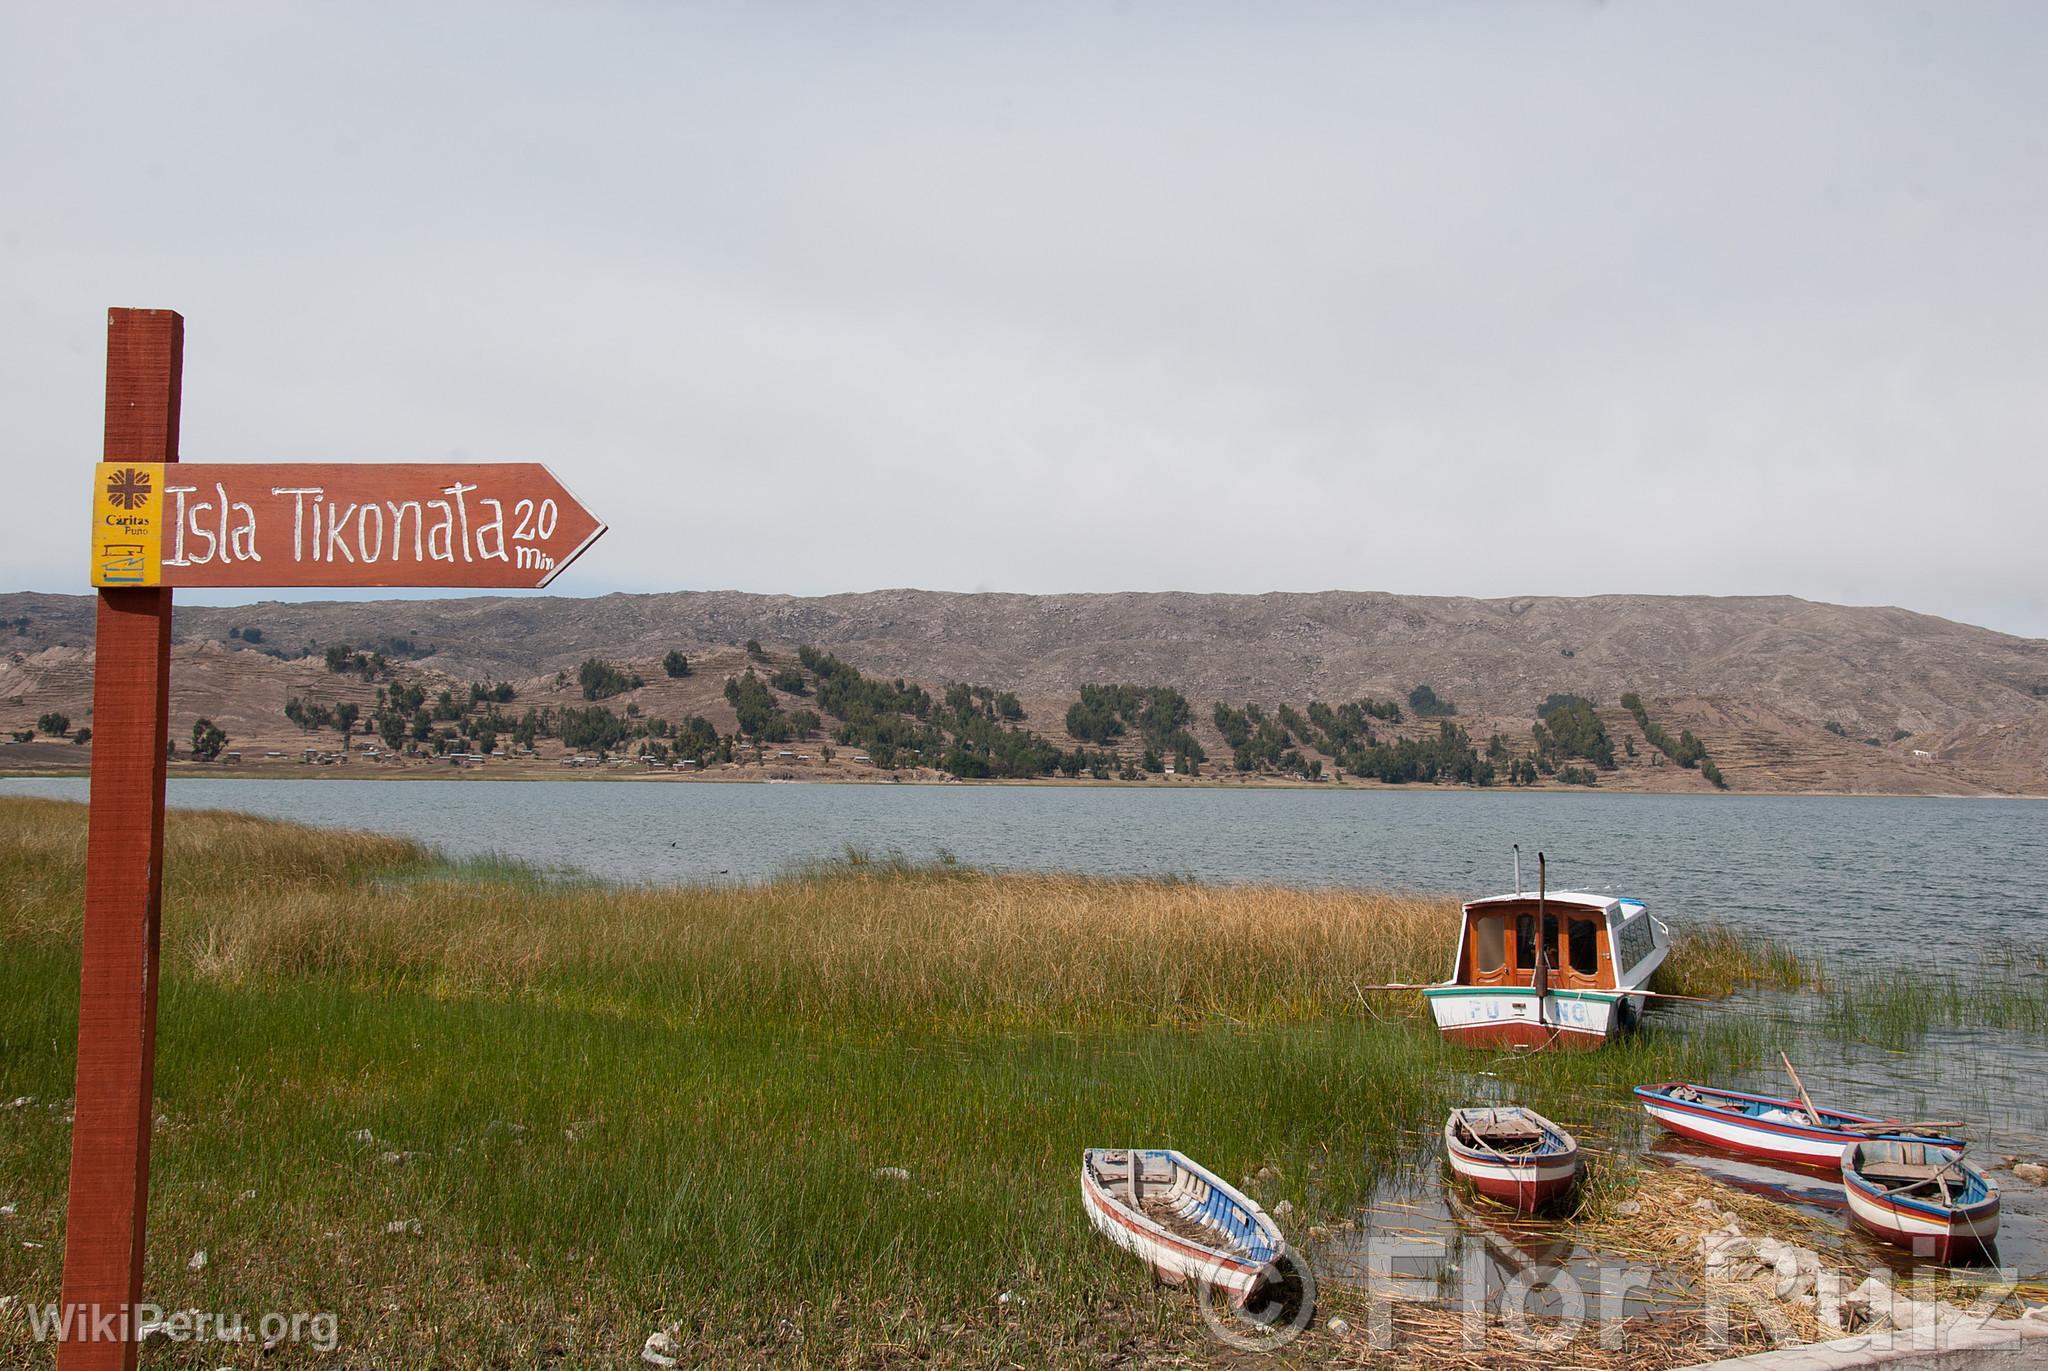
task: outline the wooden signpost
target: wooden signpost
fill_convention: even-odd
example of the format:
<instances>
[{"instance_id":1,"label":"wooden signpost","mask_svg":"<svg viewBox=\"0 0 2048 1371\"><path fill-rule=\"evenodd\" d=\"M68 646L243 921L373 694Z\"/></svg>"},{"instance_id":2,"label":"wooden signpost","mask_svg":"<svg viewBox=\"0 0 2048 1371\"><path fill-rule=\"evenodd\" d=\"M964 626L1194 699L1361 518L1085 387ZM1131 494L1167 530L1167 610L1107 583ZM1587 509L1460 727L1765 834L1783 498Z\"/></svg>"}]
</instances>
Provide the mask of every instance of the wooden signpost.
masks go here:
<instances>
[{"instance_id":1,"label":"wooden signpost","mask_svg":"<svg viewBox=\"0 0 2048 1371\"><path fill-rule=\"evenodd\" d=\"M184 464L178 458L184 320L171 311L114 309L109 314L103 459L93 477L92 583L99 589L77 1070L58 1360L59 1371L132 1371L136 1364L148 1199L168 718L172 587L542 587L601 535L605 527L538 464Z\"/></svg>"}]
</instances>

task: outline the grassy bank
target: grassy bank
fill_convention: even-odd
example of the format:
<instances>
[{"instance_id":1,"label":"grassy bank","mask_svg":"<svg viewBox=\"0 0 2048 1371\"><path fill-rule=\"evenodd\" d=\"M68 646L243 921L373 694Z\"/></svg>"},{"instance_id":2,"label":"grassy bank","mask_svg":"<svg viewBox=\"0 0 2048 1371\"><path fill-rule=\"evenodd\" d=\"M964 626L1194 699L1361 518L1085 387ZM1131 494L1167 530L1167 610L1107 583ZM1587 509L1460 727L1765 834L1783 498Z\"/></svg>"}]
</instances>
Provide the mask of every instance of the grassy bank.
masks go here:
<instances>
[{"instance_id":1,"label":"grassy bank","mask_svg":"<svg viewBox=\"0 0 2048 1371\"><path fill-rule=\"evenodd\" d=\"M1080 1213L1073 1176L1082 1146L1156 1140L1185 1148L1234 1176L1276 1168L1260 1198L1296 1204L1295 1227L1361 1205L1385 1170L1414 1161L1450 1105L1501 1091L1568 1118L1644 1079L1702 1075L1763 1057L1759 1031L1741 1022L1685 1034L1653 1029L1601 1054L1492 1058L1449 1050L1397 996L1365 1004L1353 984L1438 975L1455 903L1368 893L1029 876L849 863L749 888L633 890L547 882L512 864L447 864L409 842L217 814L174 814L167 856L150 1300L216 1310L332 1310L348 1365L583 1365L629 1358L653 1328L679 1321L701 1360L816 1364L1086 1362L1122 1349L1210 1351L1184 1299L1155 1297L1142 1270L1097 1240ZM0 1114L1 1292L36 1303L57 1297L75 1018L83 807L6 798L0 806L0 1097L36 1100ZM1708 941L1677 949L1670 975L1691 993L1792 974L1766 950ZM253 1353L170 1347L152 1365L255 1365ZM38 1356L18 1315L0 1316L0 1352L10 1363ZM263 1365L337 1364L286 1346Z\"/></svg>"}]
</instances>

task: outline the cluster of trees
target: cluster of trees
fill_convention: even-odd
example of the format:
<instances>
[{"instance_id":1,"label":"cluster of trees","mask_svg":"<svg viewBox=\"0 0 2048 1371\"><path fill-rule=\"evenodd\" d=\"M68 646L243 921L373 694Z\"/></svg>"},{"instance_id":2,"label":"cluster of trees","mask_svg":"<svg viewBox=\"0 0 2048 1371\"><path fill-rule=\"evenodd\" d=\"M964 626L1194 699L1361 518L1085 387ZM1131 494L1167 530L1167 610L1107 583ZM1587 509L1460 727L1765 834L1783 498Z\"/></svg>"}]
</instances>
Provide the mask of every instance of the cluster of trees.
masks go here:
<instances>
[{"instance_id":1,"label":"cluster of trees","mask_svg":"<svg viewBox=\"0 0 2048 1371\"><path fill-rule=\"evenodd\" d=\"M769 687L750 666L742 677L727 677L724 688L725 699L736 709L740 734L764 742L783 742L810 736L820 728L821 717L811 709L784 710ZM804 684L799 672L797 685Z\"/></svg>"},{"instance_id":2,"label":"cluster of trees","mask_svg":"<svg viewBox=\"0 0 2048 1371\"><path fill-rule=\"evenodd\" d=\"M1295 745L1297 733L1306 730L1306 724L1290 706L1281 706L1278 717L1269 717L1257 703L1248 703L1238 709L1219 701L1213 708L1212 722L1232 750L1234 768L1240 772L1278 772L1318 778L1322 769L1321 760L1306 760Z\"/></svg>"},{"instance_id":3,"label":"cluster of trees","mask_svg":"<svg viewBox=\"0 0 2048 1371\"><path fill-rule=\"evenodd\" d=\"M377 690L375 703L368 715L352 700L329 705L295 696L287 701L283 714L306 732L333 727L344 741L358 734L378 736L389 750L407 749L442 754L461 751L491 753L502 738L509 737L520 747L532 748L535 738L553 735L553 712L530 709L516 722L499 708L516 700L516 690L507 682L472 682L464 697L445 689L430 700L419 683L397 682Z\"/></svg>"},{"instance_id":4,"label":"cluster of trees","mask_svg":"<svg viewBox=\"0 0 2048 1371\"><path fill-rule=\"evenodd\" d=\"M1065 720L1066 730L1074 738L1104 746L1132 732L1138 736L1148 757L1143 766L1156 772L1164 770L1164 757L1173 756L1178 772L1197 775L1201 763L1207 760L1206 752L1188 729L1194 718L1192 706L1179 690L1162 686L1083 684L1079 699L1068 709Z\"/></svg>"},{"instance_id":5,"label":"cluster of trees","mask_svg":"<svg viewBox=\"0 0 2048 1371\"><path fill-rule=\"evenodd\" d=\"M864 750L878 768L925 765L966 778L1028 778L1055 774L1134 777L1138 774L1113 751L1078 747L1068 752L1030 730L1017 727L1027 716L1015 693L970 683L951 683L939 699L915 684L871 678L829 653L805 644L798 649L798 665L814 679L816 704L836 721L835 742ZM1169 702L1153 719L1154 725L1172 714Z\"/></svg>"},{"instance_id":6,"label":"cluster of trees","mask_svg":"<svg viewBox=\"0 0 2048 1371\"><path fill-rule=\"evenodd\" d=\"M33 741L38 731L49 737L61 738L71 731L71 721L67 715L57 711L48 711L38 717L33 727L12 731L11 736L16 743L28 743ZM74 744L82 745L90 741L92 730L83 726L71 739Z\"/></svg>"},{"instance_id":7,"label":"cluster of trees","mask_svg":"<svg viewBox=\"0 0 2048 1371\"><path fill-rule=\"evenodd\" d=\"M1601 770L1613 770L1616 766L1613 743L1597 713L1593 702L1575 694L1553 693L1538 708L1539 722L1532 727L1539 764L1548 772L1568 758L1588 760Z\"/></svg>"},{"instance_id":8,"label":"cluster of trees","mask_svg":"<svg viewBox=\"0 0 2048 1371\"><path fill-rule=\"evenodd\" d=\"M1457 710L1453 703L1438 696L1431 686L1420 683L1410 692L1409 699L1411 711L1418 718L1443 717L1456 716Z\"/></svg>"},{"instance_id":9,"label":"cluster of trees","mask_svg":"<svg viewBox=\"0 0 2048 1371\"><path fill-rule=\"evenodd\" d=\"M601 701L644 686L646 681L637 673L625 671L602 659L588 658L578 668L577 680L585 701Z\"/></svg>"},{"instance_id":10,"label":"cluster of trees","mask_svg":"<svg viewBox=\"0 0 2048 1371\"><path fill-rule=\"evenodd\" d=\"M1402 738L1354 749L1338 758L1340 766L1353 775L1378 779L1386 783L1443 782L1480 786L1494 785L1500 776L1495 761L1478 754L1464 728L1443 719L1434 738Z\"/></svg>"},{"instance_id":11,"label":"cluster of trees","mask_svg":"<svg viewBox=\"0 0 2048 1371\"><path fill-rule=\"evenodd\" d=\"M691 671L687 657L678 649L671 649L664 657L662 663L665 674L673 680L689 676Z\"/></svg>"},{"instance_id":12,"label":"cluster of trees","mask_svg":"<svg viewBox=\"0 0 2048 1371\"><path fill-rule=\"evenodd\" d=\"M1637 693L1629 692L1621 696L1621 703L1633 716L1647 741L1679 766L1689 769L1697 767L1709 782L1721 790L1727 788L1725 779L1698 738L1688 730L1682 730L1680 737L1674 740L1663 727L1652 720Z\"/></svg>"},{"instance_id":13,"label":"cluster of trees","mask_svg":"<svg viewBox=\"0 0 2048 1371\"><path fill-rule=\"evenodd\" d=\"M194 722L191 732L191 754L195 759L205 762L212 762L224 751L229 741L228 735L209 718L201 717Z\"/></svg>"},{"instance_id":14,"label":"cluster of trees","mask_svg":"<svg viewBox=\"0 0 2048 1371\"><path fill-rule=\"evenodd\" d=\"M367 652L358 651L348 644L335 644L327 647L323 655L328 672L336 674L355 673L366 683L388 678L390 674L389 661L381 651Z\"/></svg>"}]
</instances>

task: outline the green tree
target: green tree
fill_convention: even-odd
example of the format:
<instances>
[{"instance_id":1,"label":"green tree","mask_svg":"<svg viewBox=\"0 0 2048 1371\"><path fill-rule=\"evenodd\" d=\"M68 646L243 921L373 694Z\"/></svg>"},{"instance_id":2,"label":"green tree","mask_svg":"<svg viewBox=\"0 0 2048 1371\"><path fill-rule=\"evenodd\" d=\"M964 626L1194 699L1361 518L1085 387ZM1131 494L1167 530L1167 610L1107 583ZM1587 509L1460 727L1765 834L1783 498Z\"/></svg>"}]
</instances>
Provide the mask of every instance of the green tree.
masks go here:
<instances>
[{"instance_id":1,"label":"green tree","mask_svg":"<svg viewBox=\"0 0 2048 1371\"><path fill-rule=\"evenodd\" d=\"M584 699L588 701L600 701L642 686L645 682L636 675L625 671L602 659L590 658L579 667L577 678Z\"/></svg>"},{"instance_id":2,"label":"green tree","mask_svg":"<svg viewBox=\"0 0 2048 1371\"><path fill-rule=\"evenodd\" d=\"M360 715L360 708L355 702L344 702L336 706L334 713L334 724L343 741L344 751L347 747L347 740L352 733Z\"/></svg>"},{"instance_id":3,"label":"green tree","mask_svg":"<svg viewBox=\"0 0 2048 1371\"><path fill-rule=\"evenodd\" d=\"M404 719L396 711L386 710L378 713L375 720L378 734L387 748L394 751L399 749L404 739L406 730Z\"/></svg>"},{"instance_id":4,"label":"green tree","mask_svg":"<svg viewBox=\"0 0 2048 1371\"><path fill-rule=\"evenodd\" d=\"M196 759L205 762L214 761L225 748L229 740L227 735L209 718L196 719L191 732L191 752Z\"/></svg>"},{"instance_id":5,"label":"green tree","mask_svg":"<svg viewBox=\"0 0 2048 1371\"><path fill-rule=\"evenodd\" d=\"M561 711L557 730L564 744L572 751L608 752L625 740L629 732L627 724L602 705L584 709L566 708Z\"/></svg>"},{"instance_id":6,"label":"green tree","mask_svg":"<svg viewBox=\"0 0 2048 1371\"><path fill-rule=\"evenodd\" d=\"M52 711L41 714L37 719L36 728L44 734L54 737L63 737L69 732L71 722L67 715L60 712Z\"/></svg>"},{"instance_id":7,"label":"green tree","mask_svg":"<svg viewBox=\"0 0 2048 1371\"><path fill-rule=\"evenodd\" d=\"M666 675L671 678L683 678L691 674L687 658L680 650L672 649L664 656L662 664Z\"/></svg>"},{"instance_id":8,"label":"green tree","mask_svg":"<svg viewBox=\"0 0 2048 1371\"><path fill-rule=\"evenodd\" d=\"M93 730L89 727L80 727L72 736L72 744L82 746L87 744L91 741Z\"/></svg>"},{"instance_id":9,"label":"green tree","mask_svg":"<svg viewBox=\"0 0 2048 1371\"><path fill-rule=\"evenodd\" d=\"M1455 705L1439 697L1432 687L1426 684L1419 684L1410 692L1409 701L1411 712L1418 718L1454 716L1457 712Z\"/></svg>"}]
</instances>

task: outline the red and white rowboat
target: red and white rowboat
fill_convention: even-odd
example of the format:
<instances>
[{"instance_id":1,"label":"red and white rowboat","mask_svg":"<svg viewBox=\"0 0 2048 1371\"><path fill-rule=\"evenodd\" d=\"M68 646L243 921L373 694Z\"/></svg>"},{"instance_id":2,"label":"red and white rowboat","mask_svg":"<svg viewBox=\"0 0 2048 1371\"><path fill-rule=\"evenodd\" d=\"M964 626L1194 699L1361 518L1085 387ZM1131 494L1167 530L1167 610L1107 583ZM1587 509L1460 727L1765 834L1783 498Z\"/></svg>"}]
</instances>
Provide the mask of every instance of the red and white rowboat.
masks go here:
<instances>
[{"instance_id":1,"label":"red and white rowboat","mask_svg":"<svg viewBox=\"0 0 2048 1371\"><path fill-rule=\"evenodd\" d=\"M1988 1253L1999 1229L1999 1192L1982 1173L1965 1163L1961 1150L1905 1140L1871 1140L1846 1146L1841 1157L1844 1190L1854 1220L1878 1237L1944 1264Z\"/></svg>"},{"instance_id":2,"label":"red and white rowboat","mask_svg":"<svg viewBox=\"0 0 2048 1371\"><path fill-rule=\"evenodd\" d=\"M1165 1149L1088 1149L1084 1154L1080 1183L1084 1205L1094 1226L1114 1243L1149 1263L1161 1280L1177 1285L1191 1280L1222 1290L1234 1305L1241 1306L1266 1285L1282 1278L1275 1264L1285 1251L1285 1241L1275 1222L1256 1203L1179 1152Z\"/></svg>"},{"instance_id":3,"label":"red and white rowboat","mask_svg":"<svg viewBox=\"0 0 2048 1371\"><path fill-rule=\"evenodd\" d=\"M1446 1154L1453 1171L1471 1183L1481 1194L1530 1214L1573 1188L1579 1173L1579 1147L1571 1134L1534 1111L1517 1106L1453 1109L1445 1125Z\"/></svg>"},{"instance_id":4,"label":"red and white rowboat","mask_svg":"<svg viewBox=\"0 0 2048 1371\"><path fill-rule=\"evenodd\" d=\"M1837 1170L1847 1144L1876 1137L1911 1139L1961 1151L1964 1144L1955 1138L1875 1131L1884 1121L1873 1116L1834 1110L1809 1111L1801 1101L1763 1096L1687 1083L1672 1082L1635 1087L1634 1092L1648 1115L1671 1132L1731 1151L1790 1164Z\"/></svg>"}]
</instances>

